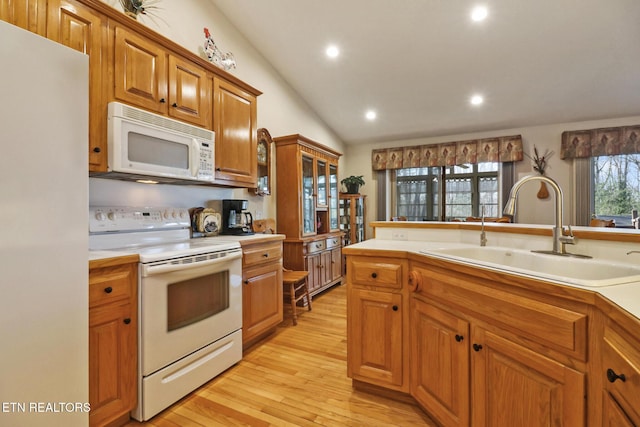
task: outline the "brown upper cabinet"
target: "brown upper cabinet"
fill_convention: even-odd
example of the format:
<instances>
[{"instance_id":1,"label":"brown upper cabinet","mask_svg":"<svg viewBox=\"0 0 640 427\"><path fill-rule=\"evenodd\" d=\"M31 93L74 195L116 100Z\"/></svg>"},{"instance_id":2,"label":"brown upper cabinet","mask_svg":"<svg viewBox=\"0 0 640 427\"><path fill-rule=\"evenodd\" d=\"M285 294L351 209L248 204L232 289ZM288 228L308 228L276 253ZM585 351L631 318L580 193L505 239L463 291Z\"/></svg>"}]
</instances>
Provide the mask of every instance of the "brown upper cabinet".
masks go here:
<instances>
[{"instance_id":1,"label":"brown upper cabinet","mask_svg":"<svg viewBox=\"0 0 640 427\"><path fill-rule=\"evenodd\" d=\"M0 3L0 19L29 31L33 32L42 36L46 36L47 14L47 0L18 0L14 1L2 0Z\"/></svg>"},{"instance_id":2,"label":"brown upper cabinet","mask_svg":"<svg viewBox=\"0 0 640 427\"><path fill-rule=\"evenodd\" d=\"M216 165L215 180L235 186L255 188L257 184L257 101L255 95L217 76L213 78L214 96L214 130L216 135L215 152L215 161Z\"/></svg>"},{"instance_id":3,"label":"brown upper cabinet","mask_svg":"<svg viewBox=\"0 0 640 427\"><path fill-rule=\"evenodd\" d=\"M106 45L107 35L107 19L99 13L75 0L49 0L49 9L47 29L47 38L89 55L89 171L107 171L107 154L106 105L103 98L103 69L102 65L103 49Z\"/></svg>"},{"instance_id":4,"label":"brown upper cabinet","mask_svg":"<svg viewBox=\"0 0 640 427\"><path fill-rule=\"evenodd\" d=\"M175 55L170 54L160 45L117 24L113 30L115 39L114 78L114 98L127 103L177 119L186 121L207 128L211 128L211 80L206 70L193 63Z\"/></svg>"},{"instance_id":5,"label":"brown upper cabinet","mask_svg":"<svg viewBox=\"0 0 640 427\"><path fill-rule=\"evenodd\" d=\"M223 186L255 188L257 183L257 98L261 92L188 50L132 19L100 0L32 0L12 1L2 0L0 4L0 19L38 34L89 55L89 173L103 173L108 171L107 121L107 103L115 100L172 118L190 123L216 132L216 181Z\"/></svg>"}]
</instances>

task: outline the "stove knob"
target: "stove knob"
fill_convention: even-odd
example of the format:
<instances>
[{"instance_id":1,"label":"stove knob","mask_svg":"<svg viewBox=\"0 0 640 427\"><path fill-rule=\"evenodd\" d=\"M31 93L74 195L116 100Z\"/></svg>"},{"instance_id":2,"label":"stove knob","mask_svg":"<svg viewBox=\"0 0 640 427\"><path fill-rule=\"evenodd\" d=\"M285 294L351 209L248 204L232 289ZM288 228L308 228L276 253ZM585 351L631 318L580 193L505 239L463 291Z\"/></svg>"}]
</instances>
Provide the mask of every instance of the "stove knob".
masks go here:
<instances>
[{"instance_id":1,"label":"stove knob","mask_svg":"<svg viewBox=\"0 0 640 427\"><path fill-rule=\"evenodd\" d=\"M107 220L106 219L106 217L104 213L102 212L96 212L95 216L96 220L101 221Z\"/></svg>"},{"instance_id":2,"label":"stove knob","mask_svg":"<svg viewBox=\"0 0 640 427\"><path fill-rule=\"evenodd\" d=\"M112 221L116 219L116 214L113 212L109 212L107 215L108 219Z\"/></svg>"},{"instance_id":3,"label":"stove knob","mask_svg":"<svg viewBox=\"0 0 640 427\"><path fill-rule=\"evenodd\" d=\"M176 211L174 210L172 213L172 218L175 219L179 216L178 215Z\"/></svg>"},{"instance_id":4,"label":"stove knob","mask_svg":"<svg viewBox=\"0 0 640 427\"><path fill-rule=\"evenodd\" d=\"M167 210L165 210L163 214L164 219L169 219L170 217L170 212Z\"/></svg>"},{"instance_id":5,"label":"stove knob","mask_svg":"<svg viewBox=\"0 0 640 427\"><path fill-rule=\"evenodd\" d=\"M179 214L180 218L183 219L187 217L187 213L183 210L181 210Z\"/></svg>"}]
</instances>

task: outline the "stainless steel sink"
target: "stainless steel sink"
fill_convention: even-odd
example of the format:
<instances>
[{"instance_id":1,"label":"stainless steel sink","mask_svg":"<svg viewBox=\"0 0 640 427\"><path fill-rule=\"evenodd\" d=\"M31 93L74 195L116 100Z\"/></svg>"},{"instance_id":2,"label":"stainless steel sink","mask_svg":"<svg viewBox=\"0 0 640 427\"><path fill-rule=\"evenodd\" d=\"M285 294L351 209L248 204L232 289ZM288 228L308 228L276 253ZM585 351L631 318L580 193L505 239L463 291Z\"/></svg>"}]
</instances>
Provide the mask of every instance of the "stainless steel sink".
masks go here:
<instances>
[{"instance_id":1,"label":"stainless steel sink","mask_svg":"<svg viewBox=\"0 0 640 427\"><path fill-rule=\"evenodd\" d=\"M633 282L640 282L640 267L601 259L585 259L538 253L525 250L515 250L497 247L466 247L462 248L447 248L421 251L422 253L455 261L507 272L565 283L589 287L601 287Z\"/></svg>"}]
</instances>

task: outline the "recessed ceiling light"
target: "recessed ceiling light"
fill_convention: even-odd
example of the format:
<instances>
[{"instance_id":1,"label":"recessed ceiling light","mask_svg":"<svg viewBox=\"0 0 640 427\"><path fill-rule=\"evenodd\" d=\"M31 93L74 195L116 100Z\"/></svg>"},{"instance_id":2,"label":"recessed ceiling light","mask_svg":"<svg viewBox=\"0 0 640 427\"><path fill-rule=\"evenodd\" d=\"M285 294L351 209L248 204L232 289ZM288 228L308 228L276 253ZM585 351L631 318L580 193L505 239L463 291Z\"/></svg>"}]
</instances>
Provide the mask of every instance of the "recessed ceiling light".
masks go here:
<instances>
[{"instance_id":1,"label":"recessed ceiling light","mask_svg":"<svg viewBox=\"0 0 640 427\"><path fill-rule=\"evenodd\" d=\"M471 15L471 19L474 21L478 22L482 21L487 18L488 13L488 9L484 6L476 6L472 11Z\"/></svg>"},{"instance_id":2,"label":"recessed ceiling light","mask_svg":"<svg viewBox=\"0 0 640 427\"><path fill-rule=\"evenodd\" d=\"M365 118L370 121L372 121L376 119L377 115L375 111L371 110L370 110L365 113Z\"/></svg>"},{"instance_id":3,"label":"recessed ceiling light","mask_svg":"<svg viewBox=\"0 0 640 427\"><path fill-rule=\"evenodd\" d=\"M327 47L326 51L325 51L327 56L331 58L335 58L340 55L339 54L340 52L337 46L333 45Z\"/></svg>"},{"instance_id":4,"label":"recessed ceiling light","mask_svg":"<svg viewBox=\"0 0 640 427\"><path fill-rule=\"evenodd\" d=\"M484 101L483 96L479 95L473 95L470 100L470 103L473 105L481 105Z\"/></svg>"}]
</instances>

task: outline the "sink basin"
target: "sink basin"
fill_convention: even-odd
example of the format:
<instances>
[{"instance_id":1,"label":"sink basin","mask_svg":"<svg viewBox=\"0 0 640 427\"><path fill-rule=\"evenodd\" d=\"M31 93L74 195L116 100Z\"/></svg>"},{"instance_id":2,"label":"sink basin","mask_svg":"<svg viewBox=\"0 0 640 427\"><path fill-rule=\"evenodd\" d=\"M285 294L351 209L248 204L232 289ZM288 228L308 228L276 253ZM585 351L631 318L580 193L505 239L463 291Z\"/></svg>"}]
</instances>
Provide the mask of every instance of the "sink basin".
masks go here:
<instances>
[{"instance_id":1,"label":"sink basin","mask_svg":"<svg viewBox=\"0 0 640 427\"><path fill-rule=\"evenodd\" d=\"M600 287L640 281L640 267L606 260L585 259L531 252L526 250L517 250L495 247L466 247L462 248L447 248L421 251L426 254L469 264L481 266L496 270L538 278L549 279L553 281L588 287Z\"/></svg>"}]
</instances>

